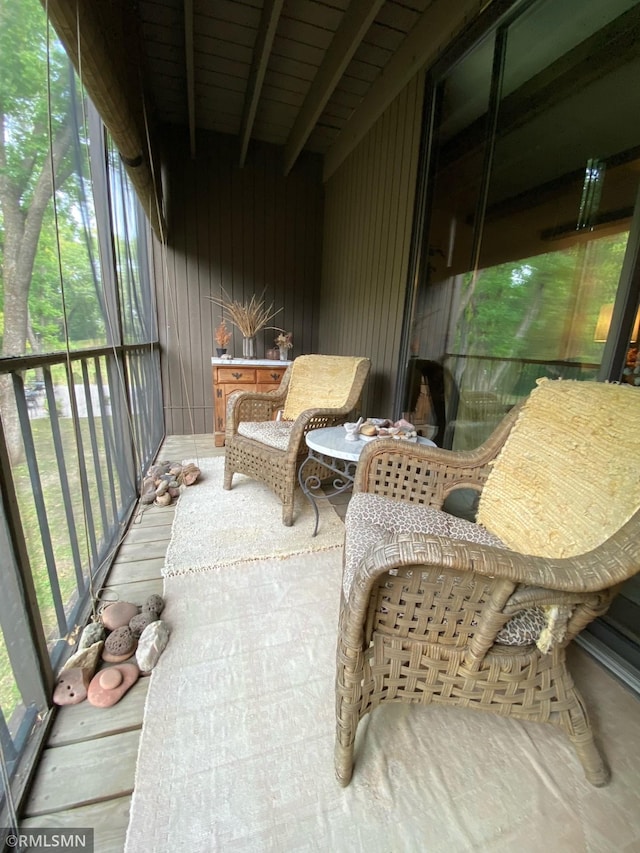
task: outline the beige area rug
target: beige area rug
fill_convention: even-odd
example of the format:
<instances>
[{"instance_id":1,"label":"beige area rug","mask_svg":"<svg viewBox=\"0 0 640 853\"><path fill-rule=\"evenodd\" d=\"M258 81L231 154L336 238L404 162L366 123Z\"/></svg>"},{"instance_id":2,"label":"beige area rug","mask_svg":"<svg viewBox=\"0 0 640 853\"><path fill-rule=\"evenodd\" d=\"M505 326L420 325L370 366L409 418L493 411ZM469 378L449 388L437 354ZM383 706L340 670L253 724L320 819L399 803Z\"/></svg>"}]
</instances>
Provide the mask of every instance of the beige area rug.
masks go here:
<instances>
[{"instance_id":1,"label":"beige area rug","mask_svg":"<svg viewBox=\"0 0 640 853\"><path fill-rule=\"evenodd\" d=\"M282 523L282 504L268 487L241 474L235 474L231 491L222 489L224 457L198 460L201 477L179 497L170 542L165 559L164 576L205 571L216 566L229 565L243 561L319 551L341 545L344 537L344 524L326 498L318 498L320 518L317 536L312 536L315 519L312 505L299 488L296 493L296 507L293 527L285 527Z\"/></svg>"},{"instance_id":2,"label":"beige area rug","mask_svg":"<svg viewBox=\"0 0 640 853\"><path fill-rule=\"evenodd\" d=\"M171 639L150 680L125 853L209 853L213 851L326 851L330 853L488 853L602 853L638 850L640 835L640 716L637 701L578 649L581 680L615 777L608 788L596 789L587 784L568 740L550 726L506 720L467 710L399 705L379 708L359 726L355 775L349 788L339 788L333 772L335 641L342 555L340 548L282 559L247 562L210 571L169 577L165 580L166 618L172 629Z\"/></svg>"}]
</instances>

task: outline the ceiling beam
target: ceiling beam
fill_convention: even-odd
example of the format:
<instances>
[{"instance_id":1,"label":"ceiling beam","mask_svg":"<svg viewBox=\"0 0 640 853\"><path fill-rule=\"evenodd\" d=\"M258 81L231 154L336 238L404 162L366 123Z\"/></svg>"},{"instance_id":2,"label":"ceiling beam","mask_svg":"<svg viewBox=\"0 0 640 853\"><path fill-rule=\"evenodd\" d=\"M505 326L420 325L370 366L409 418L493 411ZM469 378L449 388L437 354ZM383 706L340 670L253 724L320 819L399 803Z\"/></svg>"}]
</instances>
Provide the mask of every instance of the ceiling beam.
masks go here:
<instances>
[{"instance_id":1,"label":"ceiling beam","mask_svg":"<svg viewBox=\"0 0 640 853\"><path fill-rule=\"evenodd\" d=\"M249 76L244 104L240 135L240 167L244 166L250 139L252 134L257 108L272 47L284 0L267 0L264 5L254 50L251 70Z\"/></svg>"},{"instance_id":2,"label":"ceiling beam","mask_svg":"<svg viewBox=\"0 0 640 853\"><path fill-rule=\"evenodd\" d=\"M339 135L335 143L325 156L324 181L328 180L402 90L421 69L433 63L443 49L464 26L481 12L491 1L461 0L453 5L450 0L433 0L384 69Z\"/></svg>"},{"instance_id":3,"label":"ceiling beam","mask_svg":"<svg viewBox=\"0 0 640 853\"><path fill-rule=\"evenodd\" d=\"M314 79L290 133L284 149L284 175L288 174L304 146L353 56L381 8L384 4L384 0L352 0L345 13L340 26L336 32Z\"/></svg>"},{"instance_id":4,"label":"ceiling beam","mask_svg":"<svg viewBox=\"0 0 640 853\"><path fill-rule=\"evenodd\" d=\"M195 84L194 61L194 23L193 0L184 0L185 55L186 78L188 121L191 159L195 159L196 150L195 127Z\"/></svg>"}]
</instances>

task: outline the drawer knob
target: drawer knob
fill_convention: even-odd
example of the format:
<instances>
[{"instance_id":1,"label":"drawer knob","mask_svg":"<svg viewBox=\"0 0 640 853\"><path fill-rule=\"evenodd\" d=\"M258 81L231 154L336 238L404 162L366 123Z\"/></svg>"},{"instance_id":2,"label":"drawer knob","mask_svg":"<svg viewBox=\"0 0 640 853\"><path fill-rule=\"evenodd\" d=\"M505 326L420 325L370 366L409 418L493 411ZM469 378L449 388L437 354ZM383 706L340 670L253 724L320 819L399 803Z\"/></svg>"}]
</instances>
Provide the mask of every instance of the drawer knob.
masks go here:
<instances>
[{"instance_id":1,"label":"drawer knob","mask_svg":"<svg viewBox=\"0 0 640 853\"><path fill-rule=\"evenodd\" d=\"M271 378L275 381L276 381L280 378L280 374L275 372L271 373Z\"/></svg>"},{"instance_id":2,"label":"drawer knob","mask_svg":"<svg viewBox=\"0 0 640 853\"><path fill-rule=\"evenodd\" d=\"M232 375L235 379L239 380L242 376L243 374L240 372L233 372Z\"/></svg>"}]
</instances>

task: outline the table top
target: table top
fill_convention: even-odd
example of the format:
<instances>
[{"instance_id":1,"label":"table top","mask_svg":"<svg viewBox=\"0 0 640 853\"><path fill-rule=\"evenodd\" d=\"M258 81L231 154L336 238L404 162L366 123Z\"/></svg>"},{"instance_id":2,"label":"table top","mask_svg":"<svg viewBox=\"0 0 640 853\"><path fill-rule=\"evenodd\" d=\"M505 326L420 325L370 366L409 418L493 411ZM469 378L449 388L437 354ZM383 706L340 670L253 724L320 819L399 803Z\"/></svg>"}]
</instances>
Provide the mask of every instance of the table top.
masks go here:
<instances>
[{"instance_id":1,"label":"table top","mask_svg":"<svg viewBox=\"0 0 640 853\"><path fill-rule=\"evenodd\" d=\"M292 363L290 360L284 361L277 359L261 359L231 358L211 357L211 364L215 366L231 366L278 367L287 367Z\"/></svg>"},{"instance_id":2,"label":"table top","mask_svg":"<svg viewBox=\"0 0 640 853\"><path fill-rule=\"evenodd\" d=\"M367 441L361 438L354 440L347 440L344 426L338 426L312 430L306 434L306 444L310 449L334 458L350 461L357 461ZM418 443L431 446L436 446L434 442L429 439L418 437Z\"/></svg>"}]
</instances>

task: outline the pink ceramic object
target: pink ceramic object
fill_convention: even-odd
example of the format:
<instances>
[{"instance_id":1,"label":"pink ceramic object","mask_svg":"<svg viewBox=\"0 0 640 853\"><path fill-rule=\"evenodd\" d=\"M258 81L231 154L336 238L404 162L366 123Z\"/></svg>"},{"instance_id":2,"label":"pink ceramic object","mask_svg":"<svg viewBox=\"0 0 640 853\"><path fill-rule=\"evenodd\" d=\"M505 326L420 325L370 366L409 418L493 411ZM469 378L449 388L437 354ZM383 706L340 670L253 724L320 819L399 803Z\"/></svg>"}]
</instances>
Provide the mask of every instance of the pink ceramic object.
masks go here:
<instances>
[{"instance_id":1,"label":"pink ceramic object","mask_svg":"<svg viewBox=\"0 0 640 853\"><path fill-rule=\"evenodd\" d=\"M110 707L118 702L122 697L138 679L140 672L136 664L123 663L111 666L102 670L95 675L88 687L87 696L89 703L97 707Z\"/></svg>"}]
</instances>

